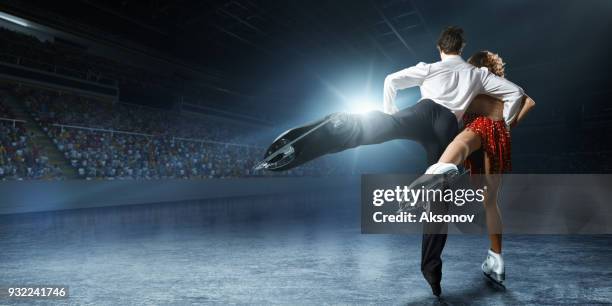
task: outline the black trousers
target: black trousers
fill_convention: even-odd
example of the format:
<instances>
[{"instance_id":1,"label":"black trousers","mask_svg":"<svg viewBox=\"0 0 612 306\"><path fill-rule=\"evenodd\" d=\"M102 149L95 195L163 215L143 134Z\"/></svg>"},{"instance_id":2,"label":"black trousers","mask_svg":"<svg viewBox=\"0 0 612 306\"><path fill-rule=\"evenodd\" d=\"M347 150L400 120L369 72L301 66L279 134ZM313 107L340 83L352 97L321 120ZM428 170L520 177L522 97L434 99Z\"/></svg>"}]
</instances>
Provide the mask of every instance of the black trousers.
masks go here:
<instances>
[{"instance_id":1,"label":"black trousers","mask_svg":"<svg viewBox=\"0 0 612 306\"><path fill-rule=\"evenodd\" d=\"M419 142L426 149L428 164L436 163L447 146L454 138L458 132L458 124L455 116L446 108L430 100L425 99L413 106L404 109L392 115L379 112L372 112L362 115L342 114L337 122L332 121L328 128L317 131L317 135L313 135L313 144L303 147L304 161L312 159L327 153L337 152L362 145L375 144L397 139L407 139ZM441 255L446 242L448 225L444 223L426 223L422 240L422 255L421 270L423 275L430 284L440 283L441 279L442 264ZM445 209L445 205L432 205L432 208ZM444 214L440 211L432 211L436 214Z\"/></svg>"}]
</instances>

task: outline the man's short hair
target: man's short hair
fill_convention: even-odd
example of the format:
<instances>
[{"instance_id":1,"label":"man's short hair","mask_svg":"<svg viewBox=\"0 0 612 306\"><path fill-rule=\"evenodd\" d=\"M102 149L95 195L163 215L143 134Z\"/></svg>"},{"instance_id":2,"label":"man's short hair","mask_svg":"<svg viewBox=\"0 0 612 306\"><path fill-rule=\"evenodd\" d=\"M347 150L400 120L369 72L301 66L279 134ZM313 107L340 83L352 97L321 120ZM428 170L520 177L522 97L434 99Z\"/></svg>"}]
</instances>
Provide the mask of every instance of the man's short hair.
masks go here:
<instances>
[{"instance_id":1,"label":"man's short hair","mask_svg":"<svg viewBox=\"0 0 612 306\"><path fill-rule=\"evenodd\" d=\"M462 53L462 50L465 45L465 40L463 36L463 29L455 26L450 26L443 30L437 42L437 45L440 50L441 51L446 54L456 54L458 55Z\"/></svg>"}]
</instances>

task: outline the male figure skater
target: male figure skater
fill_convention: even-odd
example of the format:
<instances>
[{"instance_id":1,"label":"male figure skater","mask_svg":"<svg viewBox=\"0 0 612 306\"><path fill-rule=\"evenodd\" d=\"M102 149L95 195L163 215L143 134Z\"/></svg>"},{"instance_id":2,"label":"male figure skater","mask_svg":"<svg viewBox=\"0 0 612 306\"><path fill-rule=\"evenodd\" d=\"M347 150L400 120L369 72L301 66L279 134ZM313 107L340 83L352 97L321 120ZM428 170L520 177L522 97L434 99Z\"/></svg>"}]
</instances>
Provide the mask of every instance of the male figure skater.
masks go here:
<instances>
[{"instance_id":1,"label":"male figure skater","mask_svg":"<svg viewBox=\"0 0 612 306\"><path fill-rule=\"evenodd\" d=\"M374 111L361 115L345 113L332 114L316 122L290 130L278 137L268 150L265 159L255 167L276 171L289 169L325 154L341 151L363 145L380 143L395 139L407 139L419 142L426 150L428 163L434 165L428 168L426 174L444 174L457 169L454 164L442 163L435 164L446 147L458 133L459 128L458 124L473 98L480 94L486 94L504 101L503 119L509 124L515 117L520 107L524 94L522 89L509 81L492 74L485 68L477 68L465 62L460 56L465 45L463 30L457 27L447 27L440 36L436 45L442 60L431 64L421 63L387 76L384 83L384 112ZM429 223L425 225L422 243L422 255L421 270L432 289L432 293L438 297L441 293L442 261L440 256L447 238L447 224ZM400 110L395 106L396 91L419 85L422 98L416 105Z\"/></svg>"}]
</instances>

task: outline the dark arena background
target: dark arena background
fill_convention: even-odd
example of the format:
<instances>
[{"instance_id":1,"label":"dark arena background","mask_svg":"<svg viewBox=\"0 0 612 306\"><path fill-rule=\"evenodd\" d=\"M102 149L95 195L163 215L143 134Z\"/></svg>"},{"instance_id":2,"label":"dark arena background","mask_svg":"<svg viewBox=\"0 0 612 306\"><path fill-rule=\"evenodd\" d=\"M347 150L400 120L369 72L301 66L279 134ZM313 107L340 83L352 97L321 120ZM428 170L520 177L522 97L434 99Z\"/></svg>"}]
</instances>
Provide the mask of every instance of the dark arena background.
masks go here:
<instances>
[{"instance_id":1,"label":"dark arena background","mask_svg":"<svg viewBox=\"0 0 612 306\"><path fill-rule=\"evenodd\" d=\"M512 173L535 175L606 175L612 173L612 1L524 1L446 1L404 0L306 1L128 0L0 1L0 290L0 305L65 305L336 304L451 305L612 304L612 222L610 213L596 216L608 223L602 230L504 235L505 288L485 279L480 267L489 247L486 234L450 234L442 256L442 296L436 297L421 272L421 234L362 234L360 182L363 174L422 174L429 165L423 147L413 140L396 140L329 154L286 171L253 170L275 138L288 129L333 113L382 109L385 76L421 62L432 63L441 60L436 45L440 32L448 26L460 26L465 32L464 60L481 49L498 53L506 63L506 78L523 88L537 104L523 122L512 128ZM65 287L67 296L15 295L15 288ZM421 96L416 86L399 92L395 103L401 109L415 105ZM552 196L546 206L554 209L558 203ZM577 197L574 207L588 205ZM510 205L502 195L500 207Z\"/></svg>"}]
</instances>

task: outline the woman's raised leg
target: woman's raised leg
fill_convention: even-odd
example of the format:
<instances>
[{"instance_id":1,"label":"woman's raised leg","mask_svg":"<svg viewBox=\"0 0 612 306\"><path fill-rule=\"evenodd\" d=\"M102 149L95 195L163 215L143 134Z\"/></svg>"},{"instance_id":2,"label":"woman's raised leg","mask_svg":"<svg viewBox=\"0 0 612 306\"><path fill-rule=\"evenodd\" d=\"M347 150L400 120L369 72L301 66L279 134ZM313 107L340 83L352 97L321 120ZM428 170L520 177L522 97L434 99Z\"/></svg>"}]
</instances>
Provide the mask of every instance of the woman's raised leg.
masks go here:
<instances>
[{"instance_id":1,"label":"woman's raised leg","mask_svg":"<svg viewBox=\"0 0 612 306\"><path fill-rule=\"evenodd\" d=\"M456 136L452 142L448 145L440 158L438 162L441 163L451 163L457 165L462 164L467 158L470 154L477 150L481 147L481 140L479 135L470 130L464 130Z\"/></svg>"}]
</instances>

